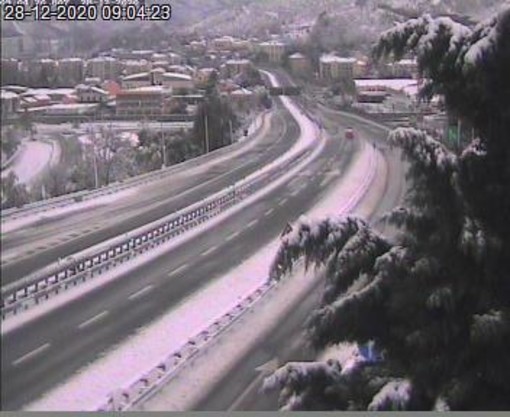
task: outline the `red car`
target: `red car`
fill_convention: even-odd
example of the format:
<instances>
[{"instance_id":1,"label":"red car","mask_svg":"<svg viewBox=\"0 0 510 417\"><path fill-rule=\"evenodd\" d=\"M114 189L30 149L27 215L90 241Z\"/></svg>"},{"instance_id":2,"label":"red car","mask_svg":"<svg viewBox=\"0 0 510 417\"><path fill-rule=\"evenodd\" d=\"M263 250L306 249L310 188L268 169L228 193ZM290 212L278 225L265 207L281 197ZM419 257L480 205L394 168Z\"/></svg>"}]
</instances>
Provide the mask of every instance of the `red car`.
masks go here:
<instances>
[{"instance_id":1,"label":"red car","mask_svg":"<svg viewBox=\"0 0 510 417\"><path fill-rule=\"evenodd\" d=\"M350 140L355 138L354 130L352 128L347 128L345 131L345 138Z\"/></svg>"}]
</instances>

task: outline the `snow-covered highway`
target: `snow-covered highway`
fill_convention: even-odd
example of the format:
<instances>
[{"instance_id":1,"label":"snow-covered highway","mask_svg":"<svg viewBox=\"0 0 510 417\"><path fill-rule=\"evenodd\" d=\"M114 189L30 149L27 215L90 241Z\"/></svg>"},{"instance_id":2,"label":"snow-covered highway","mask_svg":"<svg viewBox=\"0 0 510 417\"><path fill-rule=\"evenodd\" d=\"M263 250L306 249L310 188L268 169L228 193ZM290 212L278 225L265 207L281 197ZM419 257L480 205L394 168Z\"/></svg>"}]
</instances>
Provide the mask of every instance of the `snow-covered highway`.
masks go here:
<instances>
[{"instance_id":1,"label":"snow-covered highway","mask_svg":"<svg viewBox=\"0 0 510 417\"><path fill-rule=\"evenodd\" d=\"M86 373L84 366L106 351L116 352L119 343L169 310L178 308L208 286L217 283L244 260L275 239L289 220L295 220L329 193L331 187L347 170L358 147L357 142L346 142L337 137L327 140L325 147L310 165L251 204L186 242L171 251L124 274L121 279L113 280L75 300L31 321L23 326L12 330L2 337L3 386L2 391L7 409L19 408L82 369ZM94 385L98 389L83 390L74 397L69 397L69 383L62 387L71 404L53 400L51 395L62 395L58 388L42 400L29 406L30 409L89 409L108 393L139 372L133 359L131 368L125 364L118 369L132 374L118 373L106 374L102 372L102 386L99 380ZM290 138L297 136L297 126L287 118L287 135L281 131L266 147L253 148L255 154L260 156L269 147L278 148L273 157L265 159L265 165L291 146ZM258 275L246 278L235 276L233 282L242 280L246 286L257 285L264 277ZM158 190L153 190L139 205L139 216L143 216L143 207ZM174 333L170 335L170 343L179 343L186 334ZM212 181L219 173L209 166L206 172ZM230 306L221 304L215 308L226 309ZM147 362L138 356L144 367ZM190 326L187 331L197 330Z\"/></svg>"}]
</instances>

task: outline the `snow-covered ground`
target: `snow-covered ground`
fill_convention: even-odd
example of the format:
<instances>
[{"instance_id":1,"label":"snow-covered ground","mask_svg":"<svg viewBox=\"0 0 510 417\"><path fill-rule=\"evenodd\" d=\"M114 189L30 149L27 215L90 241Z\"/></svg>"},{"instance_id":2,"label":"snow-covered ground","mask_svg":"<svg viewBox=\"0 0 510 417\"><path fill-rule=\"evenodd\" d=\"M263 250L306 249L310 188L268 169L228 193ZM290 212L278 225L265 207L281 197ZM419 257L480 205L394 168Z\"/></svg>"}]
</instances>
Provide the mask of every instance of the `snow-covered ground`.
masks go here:
<instances>
[{"instance_id":1,"label":"snow-covered ground","mask_svg":"<svg viewBox=\"0 0 510 417\"><path fill-rule=\"evenodd\" d=\"M278 288L256 307L256 314L246 315L238 325L233 328L197 359L151 399L139 408L145 411L181 411L191 409L231 368L241 358L263 337L269 326L287 314L297 300L312 289L316 283L313 272L296 271L291 278L281 282ZM307 213L308 219L320 219L326 216L352 213L371 212L378 202L373 199L364 200L360 206L358 201L349 205L345 204L368 182L374 185L378 194L384 187L384 181L375 175L383 162L382 155L367 147L362 150L355 164L327 196ZM265 282L270 265L279 245L279 239L276 240L243 264L228 273L226 277L238 278L239 283L252 276L252 272L263 273L261 282ZM350 350L346 356L346 361L350 356ZM234 299L231 305L235 305Z\"/></svg>"},{"instance_id":2,"label":"snow-covered ground","mask_svg":"<svg viewBox=\"0 0 510 417\"><path fill-rule=\"evenodd\" d=\"M278 245L277 239L256 255L222 277L218 277L206 287L191 296L168 314L138 332L123 343L106 354L99 360L82 370L67 382L53 390L38 401L28 405L27 410L93 410L105 402L109 393L118 388L125 386L155 365L163 358L181 346L190 338L198 333L231 308L245 295L251 292L266 280L268 267ZM310 215L321 216L338 208L340 202L344 205L366 180L367 167L375 162L371 148L366 148L341 183L341 187L337 187L329 196L327 200L315 208ZM171 340L162 339L161 334L172 334ZM304 290L300 287L293 290L299 292ZM301 281L301 286L310 280ZM213 368L221 369L218 363ZM184 399L190 399L187 393Z\"/></svg>"},{"instance_id":3,"label":"snow-covered ground","mask_svg":"<svg viewBox=\"0 0 510 417\"><path fill-rule=\"evenodd\" d=\"M154 335L169 334L167 329L164 334L156 322L127 340L121 346L114 348L102 358L79 372L72 378L46 395L41 400L27 406L28 410L88 410L97 408L105 401L109 393L114 389L137 377L155 364L153 360L168 354L173 348L166 343L155 343ZM256 264L265 269L267 265L258 258L245 265L244 274L252 276L249 280L232 278L230 274L225 277L217 277L208 286L181 303L181 307L186 304L187 314L178 307L162 318L165 326L179 326L173 331L181 337L173 337L176 348L185 343L187 339L212 322L235 304L244 295L262 284L266 277L266 272L256 269ZM244 205L249 204L285 181L295 174L295 170L302 169L304 164L319 155L324 144L324 140L318 140L316 128L306 116L289 100L285 98L284 103L301 126L300 138L283 159L279 158L276 164L281 164L317 142L311 155L303 162L266 188L253 195L243 202L229 210L240 210ZM104 284L100 277L75 289L80 291L70 291L62 297L58 297L28 312L3 323L2 334L30 319L66 301L64 298L81 296L85 287ZM191 231L198 234L201 227L210 227L221 219L217 218ZM210 305L213 299L223 300L214 308ZM209 311L207 316L198 315L197 311ZM130 358L128 367L122 358ZM265 251L275 251L274 244ZM136 262L148 261L141 256ZM262 259L271 259L267 252ZM199 307L207 302L208 308ZM179 244L176 240L168 244ZM264 167L259 173L270 168ZM82 391L85 385L88 392ZM232 214L225 212L224 217ZM118 269L126 268L126 264Z\"/></svg>"},{"instance_id":4,"label":"snow-covered ground","mask_svg":"<svg viewBox=\"0 0 510 417\"><path fill-rule=\"evenodd\" d=\"M20 228L51 217L56 217L74 212L109 204L121 199L128 197L131 197L140 190L137 188L132 188L106 195L89 200L75 203L61 207L53 208L47 212L41 212L10 220L2 223L2 234L5 234Z\"/></svg>"},{"instance_id":5,"label":"snow-covered ground","mask_svg":"<svg viewBox=\"0 0 510 417\"><path fill-rule=\"evenodd\" d=\"M19 182L24 184L29 185L50 165L58 161L60 152L58 144L56 142L36 141L26 141L20 146L24 146L20 153L14 161L11 166L2 172L1 176L6 177L10 172L14 172L17 176Z\"/></svg>"},{"instance_id":6,"label":"snow-covered ground","mask_svg":"<svg viewBox=\"0 0 510 417\"><path fill-rule=\"evenodd\" d=\"M324 141L322 138L309 156L266 187L256 192L238 204L231 207L212 219L165 243L152 250L148 251L96 278L78 286L70 288L65 292L43 303L34 306L28 310L19 313L2 321L1 334L5 334L14 329L30 321L82 296L86 293L105 284L110 281L118 278L142 264L148 262L157 257L188 241L198 235L205 232L261 198L288 181L320 154L324 145ZM307 136L301 135L300 139L287 154L293 155L292 149L302 149L303 143L311 144L315 142L315 135ZM302 115L294 115L302 122L311 123ZM113 238L99 245L107 246L118 238ZM265 173L265 167L258 172ZM292 108L293 113L298 109ZM80 254L90 251L87 249ZM66 210L65 206L60 210ZM50 214L53 215L53 209Z\"/></svg>"},{"instance_id":7,"label":"snow-covered ground","mask_svg":"<svg viewBox=\"0 0 510 417\"><path fill-rule=\"evenodd\" d=\"M119 135L122 140L125 141L129 142L132 146L137 146L139 142L138 141L138 134L134 132L124 131ZM78 139L82 145L88 146L87 145L92 145L92 142L89 134L79 135ZM95 134L99 136L100 133L96 131Z\"/></svg>"},{"instance_id":8,"label":"snow-covered ground","mask_svg":"<svg viewBox=\"0 0 510 417\"><path fill-rule=\"evenodd\" d=\"M208 285L182 302L166 315L131 336L119 346L113 348L100 359L81 370L72 378L26 407L27 410L60 410L64 411L92 410L102 405L113 390L126 386L192 337L238 303L239 299L251 292L267 279L268 268L279 242L276 240L238 267L221 277L217 277ZM362 150L349 171L324 201L313 209L308 215L315 216L336 213L339 207L348 212L352 211L368 188L376 178L376 168L381 162L381 157L373 148L366 146ZM214 375L213 369L208 370L212 372L211 378L203 379L203 372L199 381L195 379L191 385L184 383L180 385L180 392L172 383L172 390L175 394L171 399L173 409L184 409L194 395L203 390L198 383L211 383ZM290 154L294 155L315 141L315 129L308 119L288 100L283 100L301 126L300 140ZM286 281L291 285L296 285L295 292L306 291L306 286L313 283L310 279ZM212 361L208 368L221 369L220 363ZM162 339L161 334L172 334L171 340ZM272 302L272 306L284 304ZM283 296L289 298L285 290ZM181 376L178 381L185 381ZM254 333L250 326L250 333Z\"/></svg>"},{"instance_id":9,"label":"snow-covered ground","mask_svg":"<svg viewBox=\"0 0 510 417\"><path fill-rule=\"evenodd\" d=\"M404 93L410 96L416 96L418 92L418 81L413 79L355 79L355 84L358 89L377 88L384 88L386 89Z\"/></svg>"},{"instance_id":10,"label":"snow-covered ground","mask_svg":"<svg viewBox=\"0 0 510 417\"><path fill-rule=\"evenodd\" d=\"M85 202L52 208L43 212L37 212L24 215L20 217L6 219L2 219L2 233L7 233L38 221L44 218L54 217L80 210L84 208L91 208L96 205L104 205L139 192L142 187L138 186L134 186L126 190L110 195L97 197ZM242 147L235 149L225 148L221 148L207 155L203 155L195 159L183 162L183 164L192 163L199 158L211 158L206 161L202 161L199 165L191 168L194 169L194 174L208 170L213 166L241 153L245 152L257 145L267 132L269 128L270 117L271 113L262 113L249 125L249 137L242 139L250 141ZM88 136L83 135L78 139L85 145L90 143ZM214 153L218 155L214 158L209 157ZM260 126L260 132L254 136L255 133ZM175 169L178 165L166 169ZM131 137L130 140L135 140L135 137ZM124 134L130 135L129 131Z\"/></svg>"}]
</instances>

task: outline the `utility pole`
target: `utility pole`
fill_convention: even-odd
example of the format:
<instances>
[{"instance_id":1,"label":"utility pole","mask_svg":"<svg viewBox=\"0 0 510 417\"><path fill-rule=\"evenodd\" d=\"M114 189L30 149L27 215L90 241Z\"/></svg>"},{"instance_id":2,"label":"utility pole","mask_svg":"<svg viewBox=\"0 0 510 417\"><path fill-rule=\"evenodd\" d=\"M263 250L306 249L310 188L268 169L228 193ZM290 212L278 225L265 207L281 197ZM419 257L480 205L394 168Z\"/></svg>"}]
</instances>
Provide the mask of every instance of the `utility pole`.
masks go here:
<instances>
[{"instance_id":1,"label":"utility pole","mask_svg":"<svg viewBox=\"0 0 510 417\"><path fill-rule=\"evenodd\" d=\"M97 189L99 185L98 170L97 164L96 145L95 140L96 140L95 136L95 132L93 131L93 127L92 120L88 119L90 124L88 129L89 133L89 138L92 145L93 163L94 173L95 189Z\"/></svg>"},{"instance_id":2,"label":"utility pole","mask_svg":"<svg viewBox=\"0 0 510 417\"><path fill-rule=\"evenodd\" d=\"M98 168L97 163L96 146L94 144L93 149L93 159L94 169L95 185L95 189L99 188L99 187Z\"/></svg>"},{"instance_id":3,"label":"utility pole","mask_svg":"<svg viewBox=\"0 0 510 417\"><path fill-rule=\"evenodd\" d=\"M162 162L162 168L165 168L167 165L166 146L165 138L164 135L165 135L163 127L163 122L161 122L161 142Z\"/></svg>"},{"instance_id":4,"label":"utility pole","mask_svg":"<svg viewBox=\"0 0 510 417\"><path fill-rule=\"evenodd\" d=\"M230 137L230 143L232 144L234 141L233 134L232 121L233 120L229 119L229 123Z\"/></svg>"},{"instance_id":5,"label":"utility pole","mask_svg":"<svg viewBox=\"0 0 510 417\"><path fill-rule=\"evenodd\" d=\"M204 117L205 127L205 153L209 153L210 146L209 145L209 140L208 121L208 117L206 113Z\"/></svg>"}]
</instances>

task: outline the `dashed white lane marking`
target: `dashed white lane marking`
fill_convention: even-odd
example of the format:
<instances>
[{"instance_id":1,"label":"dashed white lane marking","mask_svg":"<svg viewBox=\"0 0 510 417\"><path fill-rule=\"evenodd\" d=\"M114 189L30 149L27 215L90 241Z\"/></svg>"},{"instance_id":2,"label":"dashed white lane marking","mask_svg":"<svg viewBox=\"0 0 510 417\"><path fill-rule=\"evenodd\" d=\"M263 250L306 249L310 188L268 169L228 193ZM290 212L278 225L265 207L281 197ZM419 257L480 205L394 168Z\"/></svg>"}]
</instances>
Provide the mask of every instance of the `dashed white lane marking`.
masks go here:
<instances>
[{"instance_id":1,"label":"dashed white lane marking","mask_svg":"<svg viewBox=\"0 0 510 417\"><path fill-rule=\"evenodd\" d=\"M139 290L132 294L128 297L129 300L133 300L142 296L146 294L152 290L154 288L152 284L150 284L145 287Z\"/></svg>"},{"instance_id":2,"label":"dashed white lane marking","mask_svg":"<svg viewBox=\"0 0 510 417\"><path fill-rule=\"evenodd\" d=\"M41 353L50 347L50 343L46 343L20 357L14 361L12 362L13 366L16 366L29 359Z\"/></svg>"},{"instance_id":3,"label":"dashed white lane marking","mask_svg":"<svg viewBox=\"0 0 510 417\"><path fill-rule=\"evenodd\" d=\"M287 198L283 198L278 204L280 206L282 206L286 204L288 200Z\"/></svg>"},{"instance_id":4,"label":"dashed white lane marking","mask_svg":"<svg viewBox=\"0 0 510 417\"><path fill-rule=\"evenodd\" d=\"M83 322L79 325L78 326L79 329L82 329L87 327L100 320L106 316L107 314L108 316L108 311L104 311Z\"/></svg>"},{"instance_id":5,"label":"dashed white lane marking","mask_svg":"<svg viewBox=\"0 0 510 417\"><path fill-rule=\"evenodd\" d=\"M302 189L297 189L293 191L290 195L294 197L298 195L301 190Z\"/></svg>"},{"instance_id":6,"label":"dashed white lane marking","mask_svg":"<svg viewBox=\"0 0 510 417\"><path fill-rule=\"evenodd\" d=\"M239 236L240 232L241 231L237 231L232 233L224 240L226 241L230 241L234 239Z\"/></svg>"},{"instance_id":7,"label":"dashed white lane marking","mask_svg":"<svg viewBox=\"0 0 510 417\"><path fill-rule=\"evenodd\" d=\"M205 251L201 253L201 256L206 256L212 253L217 250L218 247L216 246L212 246L212 247Z\"/></svg>"},{"instance_id":8,"label":"dashed white lane marking","mask_svg":"<svg viewBox=\"0 0 510 417\"><path fill-rule=\"evenodd\" d=\"M320 186L321 188L325 186L329 183L332 178L330 177L326 177L321 181Z\"/></svg>"},{"instance_id":9,"label":"dashed white lane marking","mask_svg":"<svg viewBox=\"0 0 510 417\"><path fill-rule=\"evenodd\" d=\"M274 212L274 208L271 208L267 210L264 214L266 216L268 216Z\"/></svg>"},{"instance_id":10,"label":"dashed white lane marking","mask_svg":"<svg viewBox=\"0 0 510 417\"><path fill-rule=\"evenodd\" d=\"M189 266L188 264L184 264L169 273L168 276L170 277L179 273L187 269Z\"/></svg>"},{"instance_id":11,"label":"dashed white lane marking","mask_svg":"<svg viewBox=\"0 0 510 417\"><path fill-rule=\"evenodd\" d=\"M252 227L256 224L258 223L258 219L255 219L253 220L246 225L246 227L247 229Z\"/></svg>"}]
</instances>

